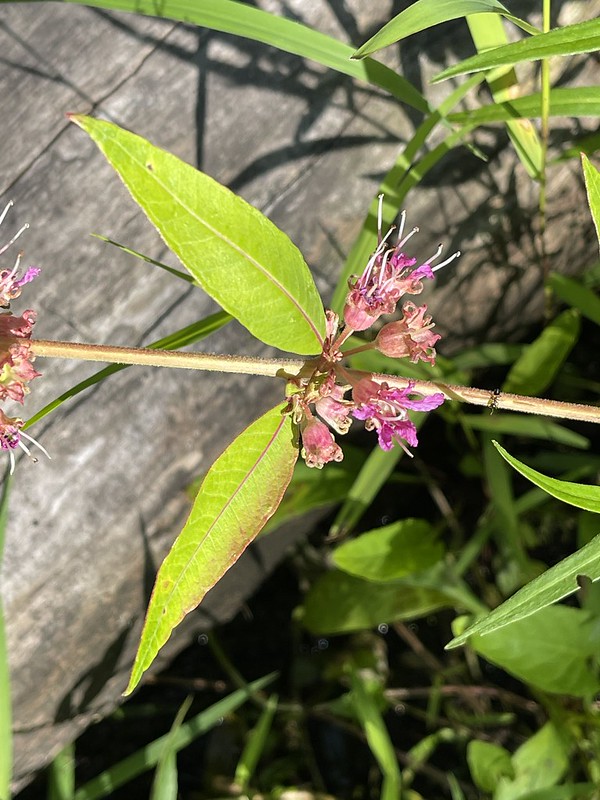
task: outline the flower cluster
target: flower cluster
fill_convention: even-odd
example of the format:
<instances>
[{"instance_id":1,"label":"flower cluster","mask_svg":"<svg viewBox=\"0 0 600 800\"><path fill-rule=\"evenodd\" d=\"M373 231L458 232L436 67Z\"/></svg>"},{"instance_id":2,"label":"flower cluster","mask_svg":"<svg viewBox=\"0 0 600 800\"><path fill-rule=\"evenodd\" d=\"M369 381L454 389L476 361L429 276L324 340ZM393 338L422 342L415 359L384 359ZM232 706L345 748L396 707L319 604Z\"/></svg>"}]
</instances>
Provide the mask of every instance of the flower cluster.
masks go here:
<instances>
[{"instance_id":1,"label":"flower cluster","mask_svg":"<svg viewBox=\"0 0 600 800\"><path fill-rule=\"evenodd\" d=\"M36 316L35 311L28 309L20 316L16 316L9 310L11 302L20 296L23 287L34 279L41 271L37 268L30 267L20 274L20 268L22 253L19 253L11 270L0 268L0 308L6 309L0 313L0 401L11 400L22 404L29 391L29 382L40 375L34 368L32 363L34 359L30 339ZM22 430L24 422L21 418L9 416L0 408L0 449L8 452L10 459L10 472L14 471L15 458L14 451L18 447L31 457L29 448L23 439L33 443L48 456L46 450L37 442ZM11 240L0 248L1 257L28 227L24 225ZM1 225L13 203L9 202L0 216Z\"/></svg>"},{"instance_id":2,"label":"flower cluster","mask_svg":"<svg viewBox=\"0 0 600 800\"><path fill-rule=\"evenodd\" d=\"M378 244L361 275L351 278L341 325L337 315L328 310L326 335L321 356L308 364L295 381L290 399L290 410L302 437L302 455L308 466L321 468L328 462L342 460L343 454L330 429L344 435L355 418L364 421L366 429L376 431L380 447L389 451L396 442L410 455L407 445L414 447L418 444L416 427L409 417L408 411L429 411L441 405L446 397L440 392L427 394L416 390L414 381L406 381L404 388L392 388L387 382L375 380L373 375L345 368L341 362L345 356L373 347L388 356L396 358L406 357L413 363L424 361L434 365L436 355L435 344L441 337L432 331L433 323L425 305L418 306L410 300L403 303L400 318L383 326L371 343L344 352L341 348L353 333L368 330L381 316L394 313L402 296L419 294L423 289L423 279L433 279L435 271L459 257L459 251L433 267L443 251L441 244L432 257L418 265L416 259L405 252L405 245L419 229L414 228L404 236L405 212L401 213L395 244L390 243L396 227L382 235L382 196L380 196L378 221Z\"/></svg>"}]
</instances>

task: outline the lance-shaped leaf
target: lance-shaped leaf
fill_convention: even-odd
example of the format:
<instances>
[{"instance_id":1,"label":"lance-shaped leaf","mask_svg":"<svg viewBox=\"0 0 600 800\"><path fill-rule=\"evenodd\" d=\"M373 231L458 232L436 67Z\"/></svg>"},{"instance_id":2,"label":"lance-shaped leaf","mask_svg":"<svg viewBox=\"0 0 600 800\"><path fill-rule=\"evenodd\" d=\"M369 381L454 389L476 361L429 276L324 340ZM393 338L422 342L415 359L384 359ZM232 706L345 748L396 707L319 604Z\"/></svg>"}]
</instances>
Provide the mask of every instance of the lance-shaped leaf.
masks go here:
<instances>
[{"instance_id":1,"label":"lance-shaped leaf","mask_svg":"<svg viewBox=\"0 0 600 800\"><path fill-rule=\"evenodd\" d=\"M325 329L324 309L311 274L300 252L286 235L260 212L207 175L142 138L111 123L74 114L71 119L88 133L120 176L133 197L156 227L165 241L204 290L259 339L280 349L302 354L314 354L320 351Z\"/></svg>"},{"instance_id":2,"label":"lance-shaped leaf","mask_svg":"<svg viewBox=\"0 0 600 800\"><path fill-rule=\"evenodd\" d=\"M298 453L290 417L282 415L282 406L277 406L250 425L225 451L209 470L201 486L186 524L159 570L149 605L139 647L126 695L133 690L179 622L200 603L206 594L237 560L276 510L289 483Z\"/></svg>"}]
</instances>

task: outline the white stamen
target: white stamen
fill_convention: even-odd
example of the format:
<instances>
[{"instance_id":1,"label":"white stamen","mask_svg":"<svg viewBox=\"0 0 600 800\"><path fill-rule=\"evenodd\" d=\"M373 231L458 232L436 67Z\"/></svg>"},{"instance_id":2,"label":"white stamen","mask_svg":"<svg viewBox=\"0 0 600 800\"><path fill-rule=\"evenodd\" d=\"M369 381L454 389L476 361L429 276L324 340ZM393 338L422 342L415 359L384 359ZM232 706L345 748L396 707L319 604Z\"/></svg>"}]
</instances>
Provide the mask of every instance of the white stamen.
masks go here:
<instances>
[{"instance_id":1,"label":"white stamen","mask_svg":"<svg viewBox=\"0 0 600 800\"><path fill-rule=\"evenodd\" d=\"M427 259L424 263L430 265L440 256L443 250L443 244L440 243L435 253L431 258Z\"/></svg>"},{"instance_id":2,"label":"white stamen","mask_svg":"<svg viewBox=\"0 0 600 800\"><path fill-rule=\"evenodd\" d=\"M29 228L29 224L25 223L21 228L11 239L7 244L0 248L0 255L2 255L20 236L23 232Z\"/></svg>"},{"instance_id":3,"label":"white stamen","mask_svg":"<svg viewBox=\"0 0 600 800\"><path fill-rule=\"evenodd\" d=\"M457 258L462 254L460 250L454 253L449 257L445 260L436 266L432 267L432 273L442 268Z\"/></svg>"},{"instance_id":4,"label":"white stamen","mask_svg":"<svg viewBox=\"0 0 600 800\"><path fill-rule=\"evenodd\" d=\"M14 200L13 202L12 200L8 202L3 211L0 215L0 225L1 225L5 218L10 208L14 205Z\"/></svg>"},{"instance_id":5,"label":"white stamen","mask_svg":"<svg viewBox=\"0 0 600 800\"><path fill-rule=\"evenodd\" d=\"M21 437L24 437L38 448L47 458L51 460L51 456L42 444L28 434L21 430L19 432ZM19 442L21 447L31 458L30 450L25 446L23 442Z\"/></svg>"},{"instance_id":6,"label":"white stamen","mask_svg":"<svg viewBox=\"0 0 600 800\"><path fill-rule=\"evenodd\" d=\"M400 213L398 228L398 241L399 243L401 239L403 234L404 227L406 219L406 212L404 209L401 214Z\"/></svg>"},{"instance_id":7,"label":"white stamen","mask_svg":"<svg viewBox=\"0 0 600 800\"><path fill-rule=\"evenodd\" d=\"M396 249L399 249L404 246L405 243L415 234L419 232L419 227L416 226L411 230L403 240L398 242Z\"/></svg>"},{"instance_id":8,"label":"white stamen","mask_svg":"<svg viewBox=\"0 0 600 800\"><path fill-rule=\"evenodd\" d=\"M378 233L378 237L381 241L381 236L383 217L383 203L384 195L380 194L378 197L378 229L377 227Z\"/></svg>"}]
</instances>

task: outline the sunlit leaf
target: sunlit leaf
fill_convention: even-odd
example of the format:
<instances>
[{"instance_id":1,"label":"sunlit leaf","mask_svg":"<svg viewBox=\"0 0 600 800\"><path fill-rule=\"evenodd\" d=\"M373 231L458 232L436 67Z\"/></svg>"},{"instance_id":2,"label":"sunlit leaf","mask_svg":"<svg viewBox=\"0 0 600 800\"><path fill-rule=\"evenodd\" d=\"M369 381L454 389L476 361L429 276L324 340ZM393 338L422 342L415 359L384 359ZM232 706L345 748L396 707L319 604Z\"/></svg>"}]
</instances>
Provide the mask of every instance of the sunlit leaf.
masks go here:
<instances>
[{"instance_id":1,"label":"sunlit leaf","mask_svg":"<svg viewBox=\"0 0 600 800\"><path fill-rule=\"evenodd\" d=\"M531 33L538 32L536 28L510 14L504 5L496 0L417 0L390 21L354 53L353 58L362 58L399 41L413 34L444 22L460 18L472 14L490 12L499 13L514 21L518 25Z\"/></svg>"},{"instance_id":2,"label":"sunlit leaf","mask_svg":"<svg viewBox=\"0 0 600 800\"><path fill-rule=\"evenodd\" d=\"M278 406L266 413L241 433L210 468L201 486L188 520L158 572L127 693L131 692L183 617L198 605L209 590L238 559L275 511L291 478L298 451L293 435L291 418L282 414L282 407Z\"/></svg>"},{"instance_id":3,"label":"sunlit leaf","mask_svg":"<svg viewBox=\"0 0 600 800\"><path fill-rule=\"evenodd\" d=\"M448 120L456 123L480 125L517 119L532 119L541 117L541 93L534 93L506 101L488 105L466 112L462 112L449 115ZM551 89L549 96L549 116L600 116L600 87L591 87L564 87Z\"/></svg>"},{"instance_id":4,"label":"sunlit leaf","mask_svg":"<svg viewBox=\"0 0 600 800\"><path fill-rule=\"evenodd\" d=\"M478 740L471 740L467 747L467 761L473 781L480 790L491 793L496 787L501 777L513 777L514 773L510 753L504 748L494 743Z\"/></svg>"},{"instance_id":5,"label":"sunlit leaf","mask_svg":"<svg viewBox=\"0 0 600 800\"><path fill-rule=\"evenodd\" d=\"M600 19L594 19L562 27L521 40L469 58L444 70L433 78L432 82L438 82L453 76L531 60L547 59L553 56L560 56L597 51L600 47Z\"/></svg>"},{"instance_id":6,"label":"sunlit leaf","mask_svg":"<svg viewBox=\"0 0 600 800\"><path fill-rule=\"evenodd\" d=\"M589 205L596 230L598 240L600 245L600 172L594 167L586 156L583 153L581 157Z\"/></svg>"},{"instance_id":7,"label":"sunlit leaf","mask_svg":"<svg viewBox=\"0 0 600 800\"><path fill-rule=\"evenodd\" d=\"M494 444L505 460L526 478L549 494L564 502L589 511L600 513L600 486L573 483L556 479L542 474L522 463L498 444Z\"/></svg>"},{"instance_id":8,"label":"sunlit leaf","mask_svg":"<svg viewBox=\"0 0 600 800\"><path fill-rule=\"evenodd\" d=\"M117 172L134 198L190 273L210 296L264 342L290 352L312 354L320 351L325 327L323 307L311 274L300 252L286 235L257 210L210 177L142 138L106 121L77 115L70 118L89 134Z\"/></svg>"}]
</instances>

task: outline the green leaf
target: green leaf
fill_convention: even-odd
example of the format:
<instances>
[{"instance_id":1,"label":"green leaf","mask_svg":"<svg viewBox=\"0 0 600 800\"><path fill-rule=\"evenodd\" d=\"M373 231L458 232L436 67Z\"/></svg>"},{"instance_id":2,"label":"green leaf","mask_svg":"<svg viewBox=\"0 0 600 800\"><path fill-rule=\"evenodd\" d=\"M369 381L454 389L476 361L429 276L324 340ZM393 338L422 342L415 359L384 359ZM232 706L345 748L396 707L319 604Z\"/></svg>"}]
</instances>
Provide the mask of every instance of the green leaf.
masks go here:
<instances>
[{"instance_id":1,"label":"green leaf","mask_svg":"<svg viewBox=\"0 0 600 800\"><path fill-rule=\"evenodd\" d=\"M527 617L514 622L510 626L490 632L471 636L470 644L476 652L521 680L544 691L581 697L587 696L600 690L600 679L590 667L591 658L597 650L597 643L590 634L589 614L580 609L557 605L550 605Z\"/></svg>"},{"instance_id":2,"label":"green leaf","mask_svg":"<svg viewBox=\"0 0 600 800\"><path fill-rule=\"evenodd\" d=\"M544 391L552 382L577 341L580 330L579 314L574 310L570 309L558 315L526 349L510 370L502 388L506 392L534 396Z\"/></svg>"},{"instance_id":3,"label":"green leaf","mask_svg":"<svg viewBox=\"0 0 600 800\"><path fill-rule=\"evenodd\" d=\"M594 167L586 156L582 153L581 158L589 205L596 231L600 247L600 172Z\"/></svg>"},{"instance_id":4,"label":"green leaf","mask_svg":"<svg viewBox=\"0 0 600 800\"><path fill-rule=\"evenodd\" d=\"M555 785L567 771L569 764L568 740L563 731L557 729L552 722L548 722L513 753L512 761L516 774L513 780L501 778L493 800L527 800L539 792L547 790Z\"/></svg>"},{"instance_id":5,"label":"green leaf","mask_svg":"<svg viewBox=\"0 0 600 800\"><path fill-rule=\"evenodd\" d=\"M570 55L578 53L594 52L600 48L600 18L554 29L546 33L541 33L523 40L471 57L442 71L432 79L433 84L454 76L521 62L548 58L554 56Z\"/></svg>"},{"instance_id":6,"label":"green leaf","mask_svg":"<svg viewBox=\"0 0 600 800\"><path fill-rule=\"evenodd\" d=\"M558 273L551 273L548 278L548 283L557 296L577 310L584 316L600 326L600 299L595 292L574 279L570 278Z\"/></svg>"},{"instance_id":7,"label":"green leaf","mask_svg":"<svg viewBox=\"0 0 600 800\"><path fill-rule=\"evenodd\" d=\"M2 596L0 591L0 800L9 800L13 758L11 685ZM6 525L8 516L8 503L11 479L5 472L4 480L0 493L0 568L2 563Z\"/></svg>"},{"instance_id":8,"label":"green leaf","mask_svg":"<svg viewBox=\"0 0 600 800\"><path fill-rule=\"evenodd\" d=\"M136 201L189 272L212 298L236 318L255 336L270 345L299 354L313 354L320 351L325 329L325 318L322 304L310 272L300 252L285 234L256 209L208 176L140 137L106 121L75 115L70 118L90 135L119 175Z\"/></svg>"},{"instance_id":9,"label":"green leaf","mask_svg":"<svg viewBox=\"0 0 600 800\"><path fill-rule=\"evenodd\" d=\"M516 470L533 483L541 488L549 494L566 503L593 512L600 513L600 486L595 486L568 482L549 477L538 472L519 461L498 444L495 443L497 450Z\"/></svg>"},{"instance_id":10,"label":"green leaf","mask_svg":"<svg viewBox=\"0 0 600 800\"><path fill-rule=\"evenodd\" d=\"M509 752L504 748L494 743L477 740L471 740L467 746L467 761L473 781L480 790L491 793L496 787L500 778L504 776L511 778L514 776L514 770Z\"/></svg>"},{"instance_id":11,"label":"green leaf","mask_svg":"<svg viewBox=\"0 0 600 800\"><path fill-rule=\"evenodd\" d=\"M198 605L208 591L238 559L275 511L291 478L298 452L289 415L282 416L282 407L278 406L266 413L240 434L211 467L202 484L187 522L159 570L148 609L139 647L126 694L131 692L182 618Z\"/></svg>"},{"instance_id":12,"label":"green leaf","mask_svg":"<svg viewBox=\"0 0 600 800\"><path fill-rule=\"evenodd\" d=\"M465 428L483 431L496 435L504 434L550 441L582 449L588 449L590 445L590 440L581 434L564 427L557 423L545 418L530 415L520 416L496 412L492 414L474 414L464 415L461 421Z\"/></svg>"},{"instance_id":13,"label":"green leaf","mask_svg":"<svg viewBox=\"0 0 600 800\"><path fill-rule=\"evenodd\" d=\"M353 58L362 58L399 41L413 34L442 23L476 13L494 12L499 13L514 21L518 25L531 33L536 33L537 29L527 23L512 16L505 6L495 0L417 0L395 17L382 28L353 54Z\"/></svg>"},{"instance_id":14,"label":"green leaf","mask_svg":"<svg viewBox=\"0 0 600 800\"><path fill-rule=\"evenodd\" d=\"M372 628L384 623L420 617L452 604L448 596L434 589L396 584L378 584L360 579L336 570L323 575L312 587L306 598L302 621L306 628L316 635L338 634Z\"/></svg>"},{"instance_id":15,"label":"green leaf","mask_svg":"<svg viewBox=\"0 0 600 800\"><path fill-rule=\"evenodd\" d=\"M519 158L532 178L540 181L544 161L541 142L531 121L516 121L511 119L506 122L507 131ZM478 54L509 43L501 15L479 14L472 14L466 18ZM486 79L494 101L498 103L510 100L518 86L518 79L514 67L504 67L486 74Z\"/></svg>"},{"instance_id":16,"label":"green leaf","mask_svg":"<svg viewBox=\"0 0 600 800\"><path fill-rule=\"evenodd\" d=\"M397 800L401 793L401 775L394 747L375 699L369 691L368 686L358 671L354 669L351 675L352 692L351 696L353 708L364 732L369 748L377 762L383 775L383 779L380 800Z\"/></svg>"},{"instance_id":17,"label":"green leaf","mask_svg":"<svg viewBox=\"0 0 600 800\"><path fill-rule=\"evenodd\" d=\"M426 570L442 559L444 552L444 548L432 526L425 520L409 518L365 533L339 546L333 553L333 562L338 568L354 576L377 582L391 581L412 573Z\"/></svg>"},{"instance_id":18,"label":"green leaf","mask_svg":"<svg viewBox=\"0 0 600 800\"><path fill-rule=\"evenodd\" d=\"M75 743L68 743L54 758L48 768L48 800L73 800L75 789Z\"/></svg>"},{"instance_id":19,"label":"green leaf","mask_svg":"<svg viewBox=\"0 0 600 800\"><path fill-rule=\"evenodd\" d=\"M390 68L379 62L370 58L360 62L350 60L355 49L347 44L293 20L284 18L247 4L230 0L162 0L158 3L154 0L62 0L66 2L92 7L119 10L190 23L261 42L293 54L315 61L339 72L383 89L397 99L425 113L429 110L427 101L410 82Z\"/></svg>"},{"instance_id":20,"label":"green leaf","mask_svg":"<svg viewBox=\"0 0 600 800\"><path fill-rule=\"evenodd\" d=\"M520 119L532 119L541 117L541 93L534 93L502 102L486 105L477 109L466 112L455 113L448 116L449 121L460 124L484 125L489 123ZM600 87L591 87L579 87L555 88L551 90L549 95L550 105L549 112L550 116L600 116Z\"/></svg>"},{"instance_id":21,"label":"green leaf","mask_svg":"<svg viewBox=\"0 0 600 800\"><path fill-rule=\"evenodd\" d=\"M271 695L268 699L259 718L258 722L248 735L246 743L235 770L234 779L234 785L239 788L240 794L244 795L248 792L248 788L261 756L265 750L269 734L278 704L278 695Z\"/></svg>"},{"instance_id":22,"label":"green leaf","mask_svg":"<svg viewBox=\"0 0 600 800\"><path fill-rule=\"evenodd\" d=\"M116 789L155 766L164 751L165 743L172 734L169 733L155 740L133 754L119 762L82 786L75 794L74 800L92 800L112 796ZM247 700L275 680L277 673L271 673L234 692L201 712L179 728L174 735L173 748L179 751L212 728L218 726L224 717L233 712Z\"/></svg>"},{"instance_id":23,"label":"green leaf","mask_svg":"<svg viewBox=\"0 0 600 800\"><path fill-rule=\"evenodd\" d=\"M159 759L151 789L150 800L177 800L178 792L177 749L177 734L181 727L191 705L193 698L190 694L180 706L172 725L169 733L166 737L163 751Z\"/></svg>"},{"instance_id":24,"label":"green leaf","mask_svg":"<svg viewBox=\"0 0 600 800\"><path fill-rule=\"evenodd\" d=\"M563 560L530 582L502 604L451 641L445 648L450 649L463 644L474 634L486 635L524 619L555 602L571 594L578 589L577 576L584 575L593 580L600 578L600 534L577 552Z\"/></svg>"}]
</instances>

